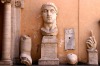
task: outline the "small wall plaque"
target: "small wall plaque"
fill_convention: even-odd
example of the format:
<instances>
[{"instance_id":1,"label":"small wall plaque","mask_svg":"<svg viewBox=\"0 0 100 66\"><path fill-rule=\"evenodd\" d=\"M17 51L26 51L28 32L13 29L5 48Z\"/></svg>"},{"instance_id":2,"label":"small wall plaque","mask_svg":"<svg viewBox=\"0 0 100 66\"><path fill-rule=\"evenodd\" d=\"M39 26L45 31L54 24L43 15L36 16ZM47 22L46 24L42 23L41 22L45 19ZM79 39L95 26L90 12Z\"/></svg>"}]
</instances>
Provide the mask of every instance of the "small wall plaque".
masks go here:
<instances>
[{"instance_id":1,"label":"small wall plaque","mask_svg":"<svg viewBox=\"0 0 100 66\"><path fill-rule=\"evenodd\" d=\"M74 29L70 28L71 29L65 29L65 50L71 50L75 49L75 40L74 35L75 37Z\"/></svg>"}]
</instances>

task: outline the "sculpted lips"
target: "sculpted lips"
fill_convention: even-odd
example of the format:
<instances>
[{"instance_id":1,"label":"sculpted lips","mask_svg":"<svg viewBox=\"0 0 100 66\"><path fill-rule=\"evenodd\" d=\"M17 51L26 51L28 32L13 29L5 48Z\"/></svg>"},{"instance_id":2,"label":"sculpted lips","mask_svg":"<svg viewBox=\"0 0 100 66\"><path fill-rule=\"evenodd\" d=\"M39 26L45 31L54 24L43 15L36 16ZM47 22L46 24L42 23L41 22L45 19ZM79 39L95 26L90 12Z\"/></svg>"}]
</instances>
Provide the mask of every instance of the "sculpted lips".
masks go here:
<instances>
[{"instance_id":1,"label":"sculpted lips","mask_svg":"<svg viewBox=\"0 0 100 66\"><path fill-rule=\"evenodd\" d=\"M47 18L48 19L50 19L48 20L52 19L49 15Z\"/></svg>"}]
</instances>

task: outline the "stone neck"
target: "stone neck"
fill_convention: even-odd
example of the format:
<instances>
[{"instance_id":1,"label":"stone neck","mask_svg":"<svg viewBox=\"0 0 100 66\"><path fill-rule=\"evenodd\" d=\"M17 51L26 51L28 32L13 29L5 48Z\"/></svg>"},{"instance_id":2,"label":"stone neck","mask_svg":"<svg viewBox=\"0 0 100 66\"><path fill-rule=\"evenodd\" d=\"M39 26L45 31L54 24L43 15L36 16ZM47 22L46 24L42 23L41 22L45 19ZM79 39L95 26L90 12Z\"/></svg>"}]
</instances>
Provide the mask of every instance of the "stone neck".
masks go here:
<instances>
[{"instance_id":1,"label":"stone neck","mask_svg":"<svg viewBox=\"0 0 100 66\"><path fill-rule=\"evenodd\" d=\"M47 24L49 23L44 23L44 28L48 30L53 29L58 26L56 26L56 21L55 23Z\"/></svg>"}]
</instances>

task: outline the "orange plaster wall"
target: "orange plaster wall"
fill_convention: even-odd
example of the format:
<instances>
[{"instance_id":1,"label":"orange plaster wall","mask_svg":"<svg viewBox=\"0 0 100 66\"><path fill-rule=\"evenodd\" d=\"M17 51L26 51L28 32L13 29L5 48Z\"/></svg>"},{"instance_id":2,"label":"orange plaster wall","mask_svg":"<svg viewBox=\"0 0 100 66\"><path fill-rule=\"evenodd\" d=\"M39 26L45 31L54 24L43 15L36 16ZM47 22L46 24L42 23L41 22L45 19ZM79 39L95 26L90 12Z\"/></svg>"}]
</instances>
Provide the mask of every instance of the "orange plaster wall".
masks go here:
<instances>
[{"instance_id":1,"label":"orange plaster wall","mask_svg":"<svg viewBox=\"0 0 100 66\"><path fill-rule=\"evenodd\" d=\"M79 5L79 59L81 62L85 62L86 64L87 60L87 54L86 47L86 43L85 43L88 38L90 35L90 30L93 30L93 33L97 41L97 45L98 43L97 48L99 53L98 58L99 56L99 63L100 61L100 47L99 49L100 45L100 37L99 39L100 35L100 24L98 22L100 19L100 0L80 0Z\"/></svg>"},{"instance_id":2,"label":"orange plaster wall","mask_svg":"<svg viewBox=\"0 0 100 66\"><path fill-rule=\"evenodd\" d=\"M100 43L99 45L100 41L98 40L100 40L99 36L100 24L99 26L98 22L100 19L100 0L48 0L50 1L46 0L25 0L25 5L23 10L22 8L21 19L21 28L20 35L25 35L23 34L30 35L32 39L32 55L33 63L38 62L39 59L41 55L40 48L41 50L41 43L42 37L40 29L42 27L43 21L41 15L41 6L42 4L47 2L51 2L55 3L58 8L59 14L58 12L57 20L57 24L59 31L58 36L57 34L58 42L58 58L60 59L60 63L62 64L66 64L67 60L66 59L66 55L69 53L73 53L77 54L78 58L79 61L82 62L87 63L88 61L86 47L86 43L85 43L87 39L90 35L90 30L93 30L94 35L97 41L98 45L97 47L99 54L98 56L99 56L99 63L100 61L100 57L99 55L100 55L100 47L99 49ZM75 50L66 50L66 52L64 48L65 40L64 30L68 28L74 28L75 34Z\"/></svg>"},{"instance_id":3,"label":"orange plaster wall","mask_svg":"<svg viewBox=\"0 0 100 66\"><path fill-rule=\"evenodd\" d=\"M59 14L58 12L57 20L57 24L59 31L58 36L57 34L58 42L58 58L60 59L60 63L62 64L66 64L67 60L66 62L66 55L69 53L74 53L78 55L78 0L49 0L50 3L51 2L55 3L58 8ZM41 15L41 5L47 2L48 2L48 0L25 0L25 5L23 10L22 8L21 21L21 29L20 34L22 35L27 34L25 35L30 35L32 39L32 55L33 63L38 62L39 58L40 59L41 54L40 50L41 52L40 48L41 50L41 43L42 37L40 29L42 27L43 21ZM65 52L64 45L65 40L64 37L64 30L68 28L74 28L75 34L75 45L76 47L75 48L77 49L73 50L66 50Z\"/></svg>"}]
</instances>

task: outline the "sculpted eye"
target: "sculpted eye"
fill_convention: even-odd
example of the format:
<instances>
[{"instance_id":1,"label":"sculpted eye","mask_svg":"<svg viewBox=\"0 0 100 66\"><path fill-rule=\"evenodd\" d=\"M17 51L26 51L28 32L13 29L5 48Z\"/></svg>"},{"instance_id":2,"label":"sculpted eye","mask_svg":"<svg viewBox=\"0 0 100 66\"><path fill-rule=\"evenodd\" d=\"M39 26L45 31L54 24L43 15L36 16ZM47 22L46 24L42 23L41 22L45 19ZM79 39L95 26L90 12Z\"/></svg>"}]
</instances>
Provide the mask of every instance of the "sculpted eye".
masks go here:
<instances>
[{"instance_id":1,"label":"sculpted eye","mask_svg":"<svg viewBox=\"0 0 100 66\"><path fill-rule=\"evenodd\" d=\"M46 9L42 11L44 12L44 13L48 11Z\"/></svg>"},{"instance_id":2,"label":"sculpted eye","mask_svg":"<svg viewBox=\"0 0 100 66\"><path fill-rule=\"evenodd\" d=\"M56 11L53 9L51 9L50 12L54 13Z\"/></svg>"}]
</instances>

